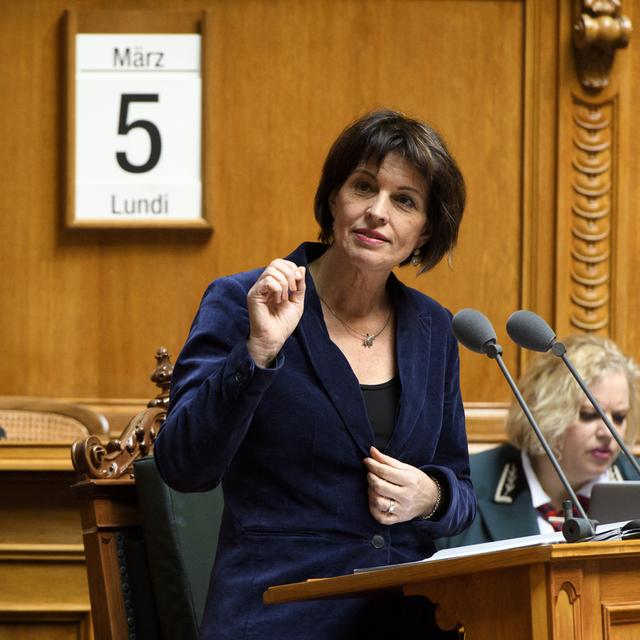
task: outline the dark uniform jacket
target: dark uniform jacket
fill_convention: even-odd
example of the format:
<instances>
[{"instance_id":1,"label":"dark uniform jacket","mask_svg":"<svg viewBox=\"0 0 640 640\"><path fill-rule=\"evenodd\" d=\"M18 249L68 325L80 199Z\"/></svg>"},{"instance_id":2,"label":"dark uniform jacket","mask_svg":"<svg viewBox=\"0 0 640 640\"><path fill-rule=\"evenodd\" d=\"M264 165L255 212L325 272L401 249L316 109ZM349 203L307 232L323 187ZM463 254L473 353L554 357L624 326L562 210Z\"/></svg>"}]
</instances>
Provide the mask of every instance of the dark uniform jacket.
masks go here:
<instances>
[{"instance_id":1,"label":"dark uniform jacket","mask_svg":"<svg viewBox=\"0 0 640 640\"><path fill-rule=\"evenodd\" d=\"M469 528L459 535L435 542L439 549L539 534L537 511L533 508L531 495L521 462L521 452L510 444L506 444L474 455L470 457L472 478L478 501L478 508L475 520ZM619 457L614 466L614 473L618 473L621 479L637 478L630 465L623 457Z\"/></svg>"},{"instance_id":2,"label":"dark uniform jacket","mask_svg":"<svg viewBox=\"0 0 640 640\"><path fill-rule=\"evenodd\" d=\"M169 416L154 445L159 471L170 486L181 491L205 491L222 482L225 499L225 511L201 632L201 638L240 640L244 638L333 640L361 637L358 625L365 619L378 626L387 619L401 638L411 619L385 613L384 604L360 598L265 606L261 596L268 586L352 572L354 568L386 565L422 559L434 553L433 539L459 532L472 521L476 502L470 482L463 407L460 394L458 348L451 332L451 315L433 300L389 277L388 287L397 311L396 350L402 392L395 427L385 452L444 481L449 504L437 521L418 520L385 527L369 514L365 458L375 440L358 381L341 351L329 338L312 278L307 272L304 316L270 369L258 369L246 350L249 327L246 297L261 269L216 280L207 290L173 373ZM287 258L303 266L327 249L319 244L304 244Z\"/></svg>"}]
</instances>

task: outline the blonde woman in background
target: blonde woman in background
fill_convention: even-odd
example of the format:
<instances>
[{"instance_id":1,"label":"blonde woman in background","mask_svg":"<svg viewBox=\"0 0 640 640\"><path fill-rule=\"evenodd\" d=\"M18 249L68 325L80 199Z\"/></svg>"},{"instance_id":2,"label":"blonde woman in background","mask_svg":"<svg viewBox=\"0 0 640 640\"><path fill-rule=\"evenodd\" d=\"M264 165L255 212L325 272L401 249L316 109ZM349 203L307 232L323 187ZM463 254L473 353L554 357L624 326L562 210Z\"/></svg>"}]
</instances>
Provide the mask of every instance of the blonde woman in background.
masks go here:
<instances>
[{"instance_id":1,"label":"blonde woman in background","mask_svg":"<svg viewBox=\"0 0 640 640\"><path fill-rule=\"evenodd\" d=\"M508 414L506 428L509 443L471 457L472 480L478 497L478 512L472 525L460 535L437 541L441 548L486 542L562 530L562 504L569 496L521 409L514 400ZM561 360L549 352L535 357L519 384L523 395L575 492L586 510L593 485L598 482L637 479L637 475L620 451L619 446ZM640 370L636 363L622 353L613 341L593 335L575 335L566 340L567 354L626 443L630 445L635 441L638 418L638 389Z\"/></svg>"}]
</instances>

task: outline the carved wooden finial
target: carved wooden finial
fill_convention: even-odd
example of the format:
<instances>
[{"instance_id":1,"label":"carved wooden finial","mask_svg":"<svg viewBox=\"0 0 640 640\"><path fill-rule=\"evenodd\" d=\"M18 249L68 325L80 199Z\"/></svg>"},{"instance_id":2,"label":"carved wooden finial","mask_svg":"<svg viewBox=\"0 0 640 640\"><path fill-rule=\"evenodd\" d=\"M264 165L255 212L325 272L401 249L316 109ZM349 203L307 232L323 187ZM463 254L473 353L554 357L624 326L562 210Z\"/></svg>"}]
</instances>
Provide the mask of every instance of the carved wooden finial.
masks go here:
<instances>
[{"instance_id":1,"label":"carved wooden finial","mask_svg":"<svg viewBox=\"0 0 640 640\"><path fill-rule=\"evenodd\" d=\"M165 347L159 347L155 354L156 362L156 367L149 378L161 389L161 393L148 403L147 407L161 407L167 409L169 402L169 392L173 370L173 366L170 360L170 355Z\"/></svg>"},{"instance_id":2,"label":"carved wooden finial","mask_svg":"<svg viewBox=\"0 0 640 640\"><path fill-rule=\"evenodd\" d=\"M610 72L614 61L615 49L627 47L632 30L631 21L622 14L621 0L577 0L573 3L576 8L573 29L573 42L579 80L583 87L590 91L600 91L608 85Z\"/></svg>"},{"instance_id":3,"label":"carved wooden finial","mask_svg":"<svg viewBox=\"0 0 640 640\"><path fill-rule=\"evenodd\" d=\"M173 366L166 348L160 347L155 354L157 365L150 378L161 389L161 393L148 403L148 408L137 415L128 423L119 438L111 439L106 445L96 436L73 442L71 456L75 470L85 478L117 480L126 476L133 477L133 461L150 453L157 435L163 425L166 417Z\"/></svg>"}]
</instances>

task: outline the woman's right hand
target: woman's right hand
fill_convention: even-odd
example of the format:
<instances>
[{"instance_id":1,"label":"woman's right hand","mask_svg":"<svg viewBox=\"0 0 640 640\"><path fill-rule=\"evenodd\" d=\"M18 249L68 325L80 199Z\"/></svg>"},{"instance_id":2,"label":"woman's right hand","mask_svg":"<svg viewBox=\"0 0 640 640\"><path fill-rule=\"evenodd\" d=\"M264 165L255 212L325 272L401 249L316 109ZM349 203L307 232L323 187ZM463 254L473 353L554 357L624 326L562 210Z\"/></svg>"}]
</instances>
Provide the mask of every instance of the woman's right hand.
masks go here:
<instances>
[{"instance_id":1,"label":"woman's right hand","mask_svg":"<svg viewBox=\"0 0 640 640\"><path fill-rule=\"evenodd\" d=\"M247 294L247 302L250 324L250 334L247 346L250 354L258 366L267 367L274 360L287 339L292 334L299 322L304 309L305 283L305 267L299 267L293 262L282 259L276 259L269 264Z\"/></svg>"}]
</instances>

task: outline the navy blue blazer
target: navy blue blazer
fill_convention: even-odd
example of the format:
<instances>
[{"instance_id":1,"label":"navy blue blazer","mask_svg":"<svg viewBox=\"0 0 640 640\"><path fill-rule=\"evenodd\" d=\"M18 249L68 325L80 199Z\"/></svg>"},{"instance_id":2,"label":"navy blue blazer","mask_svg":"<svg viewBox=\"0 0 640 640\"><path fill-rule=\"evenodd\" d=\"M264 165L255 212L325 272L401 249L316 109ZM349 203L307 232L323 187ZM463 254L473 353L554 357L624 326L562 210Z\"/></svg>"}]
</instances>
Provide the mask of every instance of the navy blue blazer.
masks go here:
<instances>
[{"instance_id":1,"label":"navy blue blazer","mask_svg":"<svg viewBox=\"0 0 640 640\"><path fill-rule=\"evenodd\" d=\"M497 447L471 456L471 474L478 501L478 510L474 521L471 526L459 535L445 539L436 541L437 548L447 548L539 534L537 511L533 508L531 494L522 465L520 450L508 444ZM629 462L620 456L615 463L616 471L622 479L637 478Z\"/></svg>"},{"instance_id":2,"label":"navy blue blazer","mask_svg":"<svg viewBox=\"0 0 640 640\"><path fill-rule=\"evenodd\" d=\"M385 527L369 515L365 459L375 439L358 381L341 351L329 338L312 278L307 269L305 309L300 323L269 370L257 367L246 349L249 327L246 294L261 273L261 269L215 280L207 289L187 340L173 371L170 412L154 446L159 471L168 484L179 491L203 491L222 483L226 508L201 631L202 639L293 638L332 639L353 637L370 603L363 598L265 606L261 595L268 586L348 573L354 569L419 560L434 553L433 538L457 534L473 520L475 500L470 480L463 407L460 394L458 346L451 332L451 315L433 300L389 277L388 285L397 313L396 345L401 394L395 429L384 452L439 478L447 485L448 505L437 521L418 520ZM326 246L307 242L286 259L305 266L326 251ZM394 628L401 630L402 620L393 619Z\"/></svg>"}]
</instances>

